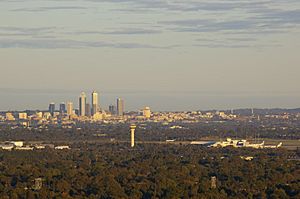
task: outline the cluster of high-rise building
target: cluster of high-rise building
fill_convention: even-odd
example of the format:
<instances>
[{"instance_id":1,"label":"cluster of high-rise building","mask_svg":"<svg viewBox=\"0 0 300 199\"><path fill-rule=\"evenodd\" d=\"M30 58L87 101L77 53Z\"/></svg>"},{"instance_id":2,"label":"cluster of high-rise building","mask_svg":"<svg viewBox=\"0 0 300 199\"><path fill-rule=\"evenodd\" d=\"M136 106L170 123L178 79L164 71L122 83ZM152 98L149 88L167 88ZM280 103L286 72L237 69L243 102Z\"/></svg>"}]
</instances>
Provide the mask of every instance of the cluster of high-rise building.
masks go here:
<instances>
[{"instance_id":1,"label":"cluster of high-rise building","mask_svg":"<svg viewBox=\"0 0 300 199\"><path fill-rule=\"evenodd\" d=\"M90 99L85 92L81 92L78 99L78 103L74 103L70 101L60 103L57 107L54 102L51 102L48 107L48 110L27 110L23 112L19 111L14 111L0 112L0 122L5 121L11 124L19 125L29 127L41 126L50 125L54 125L69 126L78 122L96 122L101 121L107 123L113 123L133 121L137 121L146 120L150 121L153 115L149 107L146 107L138 111L133 111L125 113L125 104L123 99L117 98L115 104L109 104L108 110L101 107L99 102L100 100L99 94L95 91L93 91L90 96Z\"/></svg>"},{"instance_id":2,"label":"cluster of high-rise building","mask_svg":"<svg viewBox=\"0 0 300 199\"><path fill-rule=\"evenodd\" d=\"M100 100L99 94L94 90L88 98L85 92L81 92L78 99L78 103L74 103L70 101L65 102L61 102L58 106L53 102L49 103L48 110L27 110L23 112L19 111L0 112L0 121L6 121L12 123L20 124L23 126L38 126L52 124L67 125L72 124L78 122L93 122L102 121L108 123L112 123L134 121L151 120L155 121L156 119L148 106L138 111L133 111L125 113L125 106L124 99L117 98L115 104L109 104L108 110L101 107L99 102Z\"/></svg>"},{"instance_id":3,"label":"cluster of high-rise building","mask_svg":"<svg viewBox=\"0 0 300 199\"><path fill-rule=\"evenodd\" d=\"M62 115L66 114L69 116L88 117L92 117L97 118L101 117L102 110L99 103L99 94L95 91L93 91L91 95L91 103L89 103L87 99L87 96L84 91L80 94L78 104L78 109L74 109L74 105L73 102L67 102L67 104L63 103L60 103L58 112L57 109L56 111L55 104L53 102L49 104L49 113L53 116L57 113L62 114ZM109 107L109 111L111 115L123 116L124 114L124 100L120 98L117 98L117 100L116 105L111 104Z\"/></svg>"}]
</instances>

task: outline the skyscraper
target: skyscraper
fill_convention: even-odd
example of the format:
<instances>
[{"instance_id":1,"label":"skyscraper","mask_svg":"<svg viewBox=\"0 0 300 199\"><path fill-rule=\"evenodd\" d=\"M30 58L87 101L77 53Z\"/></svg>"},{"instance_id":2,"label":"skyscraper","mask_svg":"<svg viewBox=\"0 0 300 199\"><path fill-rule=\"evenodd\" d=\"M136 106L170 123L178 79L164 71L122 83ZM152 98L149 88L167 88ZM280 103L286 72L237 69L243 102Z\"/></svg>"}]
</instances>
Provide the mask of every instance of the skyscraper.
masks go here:
<instances>
[{"instance_id":1,"label":"skyscraper","mask_svg":"<svg viewBox=\"0 0 300 199\"><path fill-rule=\"evenodd\" d=\"M73 113L73 103L72 102L68 102L67 105L67 113L68 115L72 115Z\"/></svg>"},{"instance_id":2,"label":"skyscraper","mask_svg":"<svg viewBox=\"0 0 300 199\"><path fill-rule=\"evenodd\" d=\"M55 110L55 102L54 104L53 102L49 104L49 111L53 117Z\"/></svg>"},{"instance_id":3,"label":"skyscraper","mask_svg":"<svg viewBox=\"0 0 300 199\"><path fill-rule=\"evenodd\" d=\"M110 106L109 104L109 112L113 115L117 114L116 113L116 106L111 104Z\"/></svg>"},{"instance_id":4,"label":"skyscraper","mask_svg":"<svg viewBox=\"0 0 300 199\"><path fill-rule=\"evenodd\" d=\"M92 94L92 113L91 111L92 115L93 115L97 113L98 111L99 104L97 103L99 103L98 99L99 101L98 97L98 93L95 91L93 91Z\"/></svg>"},{"instance_id":5,"label":"skyscraper","mask_svg":"<svg viewBox=\"0 0 300 199\"><path fill-rule=\"evenodd\" d=\"M86 103L85 114L87 117L91 117L91 107L89 103Z\"/></svg>"},{"instance_id":6,"label":"skyscraper","mask_svg":"<svg viewBox=\"0 0 300 199\"><path fill-rule=\"evenodd\" d=\"M66 106L64 102L60 103L59 109L60 113L60 114L64 114L66 111Z\"/></svg>"},{"instance_id":7,"label":"skyscraper","mask_svg":"<svg viewBox=\"0 0 300 199\"><path fill-rule=\"evenodd\" d=\"M119 116L123 116L124 112L124 100L120 98L118 98L117 101L117 115Z\"/></svg>"},{"instance_id":8,"label":"skyscraper","mask_svg":"<svg viewBox=\"0 0 300 199\"><path fill-rule=\"evenodd\" d=\"M85 111L86 105L86 94L83 92L82 92L79 98L79 116L85 116L86 110Z\"/></svg>"}]
</instances>

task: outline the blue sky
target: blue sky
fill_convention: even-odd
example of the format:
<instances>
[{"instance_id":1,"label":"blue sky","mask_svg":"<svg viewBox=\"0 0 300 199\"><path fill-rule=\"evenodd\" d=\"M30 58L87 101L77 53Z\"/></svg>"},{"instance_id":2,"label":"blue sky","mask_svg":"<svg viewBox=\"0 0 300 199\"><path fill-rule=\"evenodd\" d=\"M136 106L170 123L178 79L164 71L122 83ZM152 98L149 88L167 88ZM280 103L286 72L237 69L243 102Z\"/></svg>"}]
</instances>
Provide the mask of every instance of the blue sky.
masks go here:
<instances>
[{"instance_id":1,"label":"blue sky","mask_svg":"<svg viewBox=\"0 0 300 199\"><path fill-rule=\"evenodd\" d=\"M104 108L115 101L115 97L123 97L126 101L127 109L135 110L147 105L156 110L186 110L215 108L264 107L299 107L300 101L299 77L300 67L299 55L300 43L300 0L192 0L188 1L172 0L70 0L0 0L0 67L1 71L0 88L0 109L46 108L48 103L72 100L76 104L79 93L83 90L88 93L95 89L101 93L101 101Z\"/></svg>"}]
</instances>

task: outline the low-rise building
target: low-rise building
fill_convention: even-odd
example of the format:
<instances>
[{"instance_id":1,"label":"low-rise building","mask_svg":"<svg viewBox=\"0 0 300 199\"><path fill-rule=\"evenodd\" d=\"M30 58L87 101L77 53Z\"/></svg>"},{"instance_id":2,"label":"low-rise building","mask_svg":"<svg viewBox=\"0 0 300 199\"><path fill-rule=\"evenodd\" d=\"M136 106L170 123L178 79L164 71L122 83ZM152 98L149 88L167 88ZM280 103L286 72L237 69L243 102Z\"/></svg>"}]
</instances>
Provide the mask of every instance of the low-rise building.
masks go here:
<instances>
[{"instance_id":1,"label":"low-rise building","mask_svg":"<svg viewBox=\"0 0 300 199\"><path fill-rule=\"evenodd\" d=\"M28 118L27 113L23 112L21 113L19 113L19 119L22 120L27 120Z\"/></svg>"},{"instance_id":2,"label":"low-rise building","mask_svg":"<svg viewBox=\"0 0 300 199\"><path fill-rule=\"evenodd\" d=\"M59 150L70 149L70 147L66 145L64 146L58 146L54 147L54 149Z\"/></svg>"},{"instance_id":3,"label":"low-rise building","mask_svg":"<svg viewBox=\"0 0 300 199\"><path fill-rule=\"evenodd\" d=\"M9 121L15 121L15 118L12 113L8 112L6 114L6 120Z\"/></svg>"},{"instance_id":4,"label":"low-rise building","mask_svg":"<svg viewBox=\"0 0 300 199\"><path fill-rule=\"evenodd\" d=\"M24 150L29 151L34 149L34 147L26 146L22 146L24 147L16 147L13 149L18 150Z\"/></svg>"},{"instance_id":5,"label":"low-rise building","mask_svg":"<svg viewBox=\"0 0 300 199\"><path fill-rule=\"evenodd\" d=\"M3 150L7 150L11 151L15 146L12 144L0 144L0 148Z\"/></svg>"}]
</instances>

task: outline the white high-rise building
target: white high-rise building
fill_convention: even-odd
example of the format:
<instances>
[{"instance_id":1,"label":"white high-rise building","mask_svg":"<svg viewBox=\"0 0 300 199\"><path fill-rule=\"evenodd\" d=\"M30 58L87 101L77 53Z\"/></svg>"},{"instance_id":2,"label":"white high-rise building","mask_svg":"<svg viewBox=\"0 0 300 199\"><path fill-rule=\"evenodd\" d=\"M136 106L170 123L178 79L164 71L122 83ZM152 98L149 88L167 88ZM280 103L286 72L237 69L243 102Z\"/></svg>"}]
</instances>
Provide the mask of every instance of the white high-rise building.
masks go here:
<instances>
[{"instance_id":1,"label":"white high-rise building","mask_svg":"<svg viewBox=\"0 0 300 199\"><path fill-rule=\"evenodd\" d=\"M79 98L79 116L85 116L86 110L85 111L86 105L86 94L83 92L82 92Z\"/></svg>"},{"instance_id":2,"label":"white high-rise building","mask_svg":"<svg viewBox=\"0 0 300 199\"><path fill-rule=\"evenodd\" d=\"M67 105L67 115L70 115L68 116L73 115L73 103L72 102L68 102Z\"/></svg>"},{"instance_id":3,"label":"white high-rise building","mask_svg":"<svg viewBox=\"0 0 300 199\"><path fill-rule=\"evenodd\" d=\"M119 116L123 116L124 112L124 100L120 98L118 98L117 101L117 115Z\"/></svg>"},{"instance_id":4,"label":"white high-rise building","mask_svg":"<svg viewBox=\"0 0 300 199\"><path fill-rule=\"evenodd\" d=\"M99 102L98 93L95 91L93 91L92 94L92 115L96 114L99 110L98 111L99 106Z\"/></svg>"}]
</instances>

